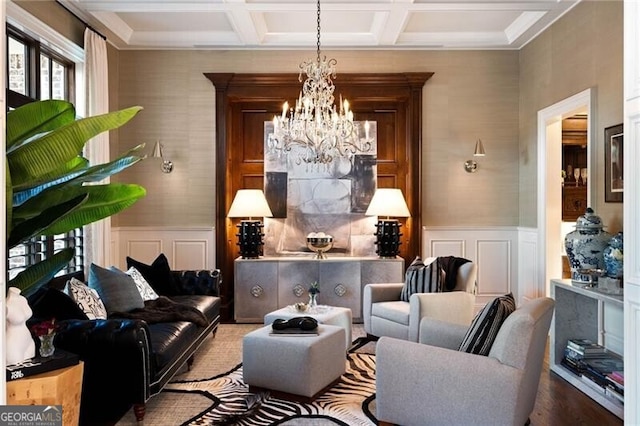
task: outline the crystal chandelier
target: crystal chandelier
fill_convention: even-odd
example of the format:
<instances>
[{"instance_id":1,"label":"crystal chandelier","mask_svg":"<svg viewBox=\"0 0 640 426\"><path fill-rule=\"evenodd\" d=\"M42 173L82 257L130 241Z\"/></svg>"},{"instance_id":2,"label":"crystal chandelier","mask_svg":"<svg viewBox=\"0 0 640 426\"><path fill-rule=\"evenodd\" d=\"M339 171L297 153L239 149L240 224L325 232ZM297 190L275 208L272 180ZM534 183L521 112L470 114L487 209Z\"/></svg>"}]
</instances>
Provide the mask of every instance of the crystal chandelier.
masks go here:
<instances>
[{"instance_id":1,"label":"crystal chandelier","mask_svg":"<svg viewBox=\"0 0 640 426\"><path fill-rule=\"evenodd\" d=\"M358 129L353 120L353 113L349 108L349 102L341 97L338 109L334 103L334 85L332 80L336 77L335 66L338 61L320 56L320 0L317 4L317 60L310 59L300 64L299 82L303 81L303 71L307 76L294 108L289 108L288 101L283 104L282 114L273 118L273 133L268 136L267 149L270 154L287 155L294 152L296 164L321 164L328 165L334 158L343 157L351 160L357 152L367 153L373 148L369 137L369 123L365 122L365 138L360 140Z\"/></svg>"}]
</instances>

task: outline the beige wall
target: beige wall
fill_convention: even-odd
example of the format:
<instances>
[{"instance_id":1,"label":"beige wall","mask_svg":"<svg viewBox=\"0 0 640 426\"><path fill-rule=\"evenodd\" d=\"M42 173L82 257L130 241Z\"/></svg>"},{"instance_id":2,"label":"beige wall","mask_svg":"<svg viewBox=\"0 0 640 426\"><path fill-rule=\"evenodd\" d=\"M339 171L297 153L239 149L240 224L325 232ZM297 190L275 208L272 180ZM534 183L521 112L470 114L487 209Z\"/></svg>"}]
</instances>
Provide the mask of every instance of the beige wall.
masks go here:
<instances>
[{"instance_id":1,"label":"beige wall","mask_svg":"<svg viewBox=\"0 0 640 426\"><path fill-rule=\"evenodd\" d=\"M422 178L423 204L423 224L428 225L518 225L518 51L343 51L323 52L338 60L336 87L339 93L340 73L371 72L435 72L424 88ZM156 225L161 226L214 225L214 171L215 94L213 86L202 74L206 72L295 72L300 61L315 56L313 51L120 51L119 56L119 108L139 103L145 110L120 131L120 145L116 151L122 151L142 141L152 145L158 138L164 145L165 155L174 162L174 172L167 175L159 172L159 163L150 159L117 176L119 180L139 182L147 188L147 198L113 219L114 226ZM471 158L476 138L482 138L488 155L480 161L480 170L474 174L465 173L463 162Z\"/></svg>"},{"instance_id":2,"label":"beige wall","mask_svg":"<svg viewBox=\"0 0 640 426\"><path fill-rule=\"evenodd\" d=\"M592 182L592 206L610 232L616 232L622 228L622 203L604 203L604 128L621 123L623 119L623 6L621 1L588 1L580 4L559 21L522 49L520 57L520 226L537 227L537 129L537 112L588 88L595 88L594 118L595 122L595 151L596 170L588 171Z\"/></svg>"},{"instance_id":3,"label":"beige wall","mask_svg":"<svg viewBox=\"0 0 640 426\"><path fill-rule=\"evenodd\" d=\"M536 119L537 111L590 87L595 88L596 170L589 172L594 179L593 206L612 232L622 227L622 203L604 203L603 170L604 147L603 128L622 122L622 1L584 1L520 51L349 51L323 52L338 59L338 90L340 72L384 72L435 71L424 90L422 176L423 224L430 226L468 226L515 225L536 227L537 203ZM146 110L112 137L112 155L145 141L150 150L157 139L164 144L166 154L175 164L174 173L161 174L158 161L149 159L117 176L115 180L137 182L147 187L148 196L129 210L113 218L113 226L209 226L214 224L214 157L215 107L213 86L202 74L206 72L295 72L300 61L315 55L314 51L119 51L109 48L111 109L141 104ZM49 16L56 17L50 24L65 35L78 39L78 22L51 0L20 2L23 7L46 22ZM464 172L461 164L472 155L475 138L482 138L488 155L479 159L480 169L475 175Z\"/></svg>"}]
</instances>

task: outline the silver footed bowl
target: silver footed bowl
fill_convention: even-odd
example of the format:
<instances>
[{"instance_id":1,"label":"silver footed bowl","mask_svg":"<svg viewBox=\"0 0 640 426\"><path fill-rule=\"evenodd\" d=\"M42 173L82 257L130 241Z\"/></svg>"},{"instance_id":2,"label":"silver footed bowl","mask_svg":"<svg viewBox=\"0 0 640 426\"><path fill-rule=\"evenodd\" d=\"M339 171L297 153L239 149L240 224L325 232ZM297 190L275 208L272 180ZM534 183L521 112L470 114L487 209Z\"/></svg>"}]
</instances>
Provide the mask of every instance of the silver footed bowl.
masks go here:
<instances>
[{"instance_id":1,"label":"silver footed bowl","mask_svg":"<svg viewBox=\"0 0 640 426\"><path fill-rule=\"evenodd\" d=\"M330 250L333 246L333 237L329 236L323 237L307 237L307 247L316 253L315 259L324 259L327 257L324 253Z\"/></svg>"}]
</instances>

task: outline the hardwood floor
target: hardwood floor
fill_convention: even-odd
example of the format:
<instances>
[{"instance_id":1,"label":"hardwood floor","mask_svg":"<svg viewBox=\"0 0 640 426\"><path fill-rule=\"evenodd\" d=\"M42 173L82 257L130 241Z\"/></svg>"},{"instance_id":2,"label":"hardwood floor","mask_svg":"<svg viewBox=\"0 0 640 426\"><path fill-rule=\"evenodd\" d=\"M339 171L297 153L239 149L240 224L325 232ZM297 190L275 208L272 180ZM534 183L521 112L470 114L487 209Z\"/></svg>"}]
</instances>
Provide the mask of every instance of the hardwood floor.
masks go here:
<instances>
[{"instance_id":1,"label":"hardwood floor","mask_svg":"<svg viewBox=\"0 0 640 426\"><path fill-rule=\"evenodd\" d=\"M563 379L554 373L549 371L548 352L547 350L539 384L536 402L533 412L530 417L531 425L535 426L560 425L623 425L623 421Z\"/></svg>"}]
</instances>

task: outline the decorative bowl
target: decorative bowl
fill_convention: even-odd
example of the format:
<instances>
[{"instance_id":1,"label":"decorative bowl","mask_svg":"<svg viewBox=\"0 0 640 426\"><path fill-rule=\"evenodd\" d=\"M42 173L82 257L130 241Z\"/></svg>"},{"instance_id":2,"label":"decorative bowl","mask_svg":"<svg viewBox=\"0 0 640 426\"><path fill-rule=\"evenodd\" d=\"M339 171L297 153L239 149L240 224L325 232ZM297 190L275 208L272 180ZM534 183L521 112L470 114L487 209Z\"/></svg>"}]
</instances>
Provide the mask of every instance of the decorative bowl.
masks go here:
<instances>
[{"instance_id":1,"label":"decorative bowl","mask_svg":"<svg viewBox=\"0 0 640 426\"><path fill-rule=\"evenodd\" d=\"M316 253L315 259L326 259L327 257L324 253L330 250L333 246L333 237L329 235L322 233L312 233L307 236L307 247Z\"/></svg>"}]
</instances>

